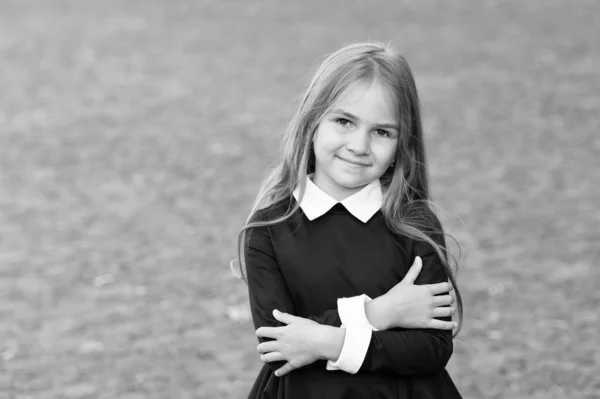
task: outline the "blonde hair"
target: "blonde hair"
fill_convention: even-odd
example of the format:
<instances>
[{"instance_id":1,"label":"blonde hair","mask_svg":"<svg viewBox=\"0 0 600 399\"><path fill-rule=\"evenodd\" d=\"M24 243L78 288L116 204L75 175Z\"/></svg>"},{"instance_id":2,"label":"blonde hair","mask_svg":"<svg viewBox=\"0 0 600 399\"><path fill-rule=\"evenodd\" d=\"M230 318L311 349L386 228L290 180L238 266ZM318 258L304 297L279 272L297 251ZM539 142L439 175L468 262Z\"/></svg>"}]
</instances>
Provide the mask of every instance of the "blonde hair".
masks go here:
<instances>
[{"instance_id":1,"label":"blonde hair","mask_svg":"<svg viewBox=\"0 0 600 399\"><path fill-rule=\"evenodd\" d=\"M270 226L286 221L299 209L299 201L278 218L266 221L256 221L257 211L290 198L294 189L299 186L299 199L304 195L306 176L314 172L315 162L312 140L319 123L335 104L341 94L354 84L378 82L390 91L398 111L400 122L400 131L394 168L388 169L380 179L383 193L382 213L387 227L395 233L430 245L441 259L446 275L454 287L459 318L455 336L461 330L463 314L462 298L450 263L451 259L457 271L457 260L446 251L443 228L431 205L428 180L428 174L418 94L412 72L405 58L391 48L378 43L355 43L342 48L327 57L318 68L308 86L297 110L289 123L283 140L281 155L275 166L264 179L246 222L238 236L238 258L231 262L232 271L247 282L245 277L244 246L247 242L245 233L255 227Z\"/></svg>"}]
</instances>

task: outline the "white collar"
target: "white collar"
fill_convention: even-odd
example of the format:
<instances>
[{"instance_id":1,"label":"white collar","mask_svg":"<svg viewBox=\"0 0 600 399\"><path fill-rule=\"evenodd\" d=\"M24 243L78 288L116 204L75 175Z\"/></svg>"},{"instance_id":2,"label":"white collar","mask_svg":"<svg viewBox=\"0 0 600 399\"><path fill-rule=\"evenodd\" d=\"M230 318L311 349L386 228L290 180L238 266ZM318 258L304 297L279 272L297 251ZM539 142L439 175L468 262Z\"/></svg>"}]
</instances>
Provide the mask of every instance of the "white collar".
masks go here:
<instances>
[{"instance_id":1,"label":"white collar","mask_svg":"<svg viewBox=\"0 0 600 399\"><path fill-rule=\"evenodd\" d=\"M342 205L355 217L365 223L381 208L383 199L380 180L376 179L363 188L359 191L341 201ZM306 177L306 188L300 206L307 218L311 221L323 215L339 202L320 189L311 179L312 175ZM298 202L299 192L299 186L293 192L294 197Z\"/></svg>"}]
</instances>

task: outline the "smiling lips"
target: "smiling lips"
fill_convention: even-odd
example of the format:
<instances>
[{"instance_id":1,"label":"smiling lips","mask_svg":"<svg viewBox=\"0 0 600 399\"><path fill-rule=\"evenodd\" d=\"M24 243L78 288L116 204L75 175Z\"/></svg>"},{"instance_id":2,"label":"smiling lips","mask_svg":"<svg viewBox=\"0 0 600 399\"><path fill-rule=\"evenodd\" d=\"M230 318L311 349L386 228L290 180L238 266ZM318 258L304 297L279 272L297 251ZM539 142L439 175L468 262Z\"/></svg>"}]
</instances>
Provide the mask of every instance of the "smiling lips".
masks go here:
<instances>
[{"instance_id":1,"label":"smiling lips","mask_svg":"<svg viewBox=\"0 0 600 399\"><path fill-rule=\"evenodd\" d=\"M342 158L338 156L338 158L339 158L344 161L351 164L356 166L360 166L365 167L370 165L362 163L361 162L353 161L343 158Z\"/></svg>"}]
</instances>

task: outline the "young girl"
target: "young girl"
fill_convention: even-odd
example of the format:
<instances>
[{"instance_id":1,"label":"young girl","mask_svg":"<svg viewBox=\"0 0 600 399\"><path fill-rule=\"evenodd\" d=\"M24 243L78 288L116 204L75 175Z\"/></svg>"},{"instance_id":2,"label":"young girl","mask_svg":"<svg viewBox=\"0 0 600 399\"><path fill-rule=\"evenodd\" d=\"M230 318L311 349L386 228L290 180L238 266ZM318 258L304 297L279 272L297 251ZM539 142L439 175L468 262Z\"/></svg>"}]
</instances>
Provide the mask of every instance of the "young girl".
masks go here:
<instances>
[{"instance_id":1,"label":"young girl","mask_svg":"<svg viewBox=\"0 0 600 399\"><path fill-rule=\"evenodd\" d=\"M462 321L462 301L449 264L442 227L429 205L430 196L418 96L410 67L401 55L379 44L354 44L341 49L328 57L317 70L286 133L281 161L265 180L239 238L241 271L248 284L251 312L259 341L258 350L265 363L250 393L250 398L308 399L399 398L461 398L445 369L452 352L452 328L459 332ZM460 322L452 322L451 317L457 308ZM456 308L449 292L455 288Z\"/></svg>"}]
</instances>

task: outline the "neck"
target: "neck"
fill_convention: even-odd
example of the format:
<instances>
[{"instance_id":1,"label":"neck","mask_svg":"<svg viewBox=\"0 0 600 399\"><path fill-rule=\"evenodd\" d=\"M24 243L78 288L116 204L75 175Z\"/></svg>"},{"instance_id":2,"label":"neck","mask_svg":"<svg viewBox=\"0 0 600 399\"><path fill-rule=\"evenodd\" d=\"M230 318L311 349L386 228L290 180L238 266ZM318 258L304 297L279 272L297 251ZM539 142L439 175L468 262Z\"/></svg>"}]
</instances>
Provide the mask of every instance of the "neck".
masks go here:
<instances>
[{"instance_id":1,"label":"neck","mask_svg":"<svg viewBox=\"0 0 600 399\"><path fill-rule=\"evenodd\" d=\"M337 201L341 202L348 197L359 191L367 185L363 185L358 187L349 188L340 186L341 185L333 184L332 183L331 179L323 178L321 174L315 173L311 179L315 185L321 189L324 192L333 198Z\"/></svg>"}]
</instances>

